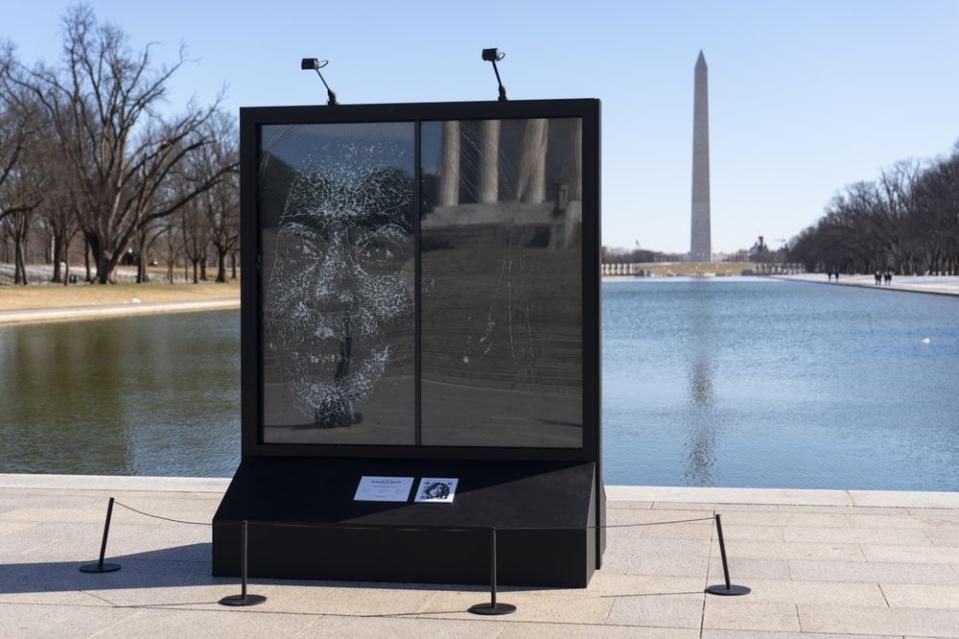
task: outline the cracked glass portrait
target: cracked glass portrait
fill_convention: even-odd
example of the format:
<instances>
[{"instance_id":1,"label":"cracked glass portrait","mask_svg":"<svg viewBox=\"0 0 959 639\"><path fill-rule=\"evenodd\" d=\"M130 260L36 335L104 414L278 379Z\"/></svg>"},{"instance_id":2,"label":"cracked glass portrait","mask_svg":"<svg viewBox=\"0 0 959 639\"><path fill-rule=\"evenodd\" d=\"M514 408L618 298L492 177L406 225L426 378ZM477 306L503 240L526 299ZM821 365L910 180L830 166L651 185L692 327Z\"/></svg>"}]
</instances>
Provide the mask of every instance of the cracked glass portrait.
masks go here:
<instances>
[{"instance_id":1,"label":"cracked glass portrait","mask_svg":"<svg viewBox=\"0 0 959 639\"><path fill-rule=\"evenodd\" d=\"M583 444L582 210L582 120L578 118L423 122L421 130L421 283L421 424L423 445L580 448Z\"/></svg>"},{"instance_id":2,"label":"cracked glass portrait","mask_svg":"<svg viewBox=\"0 0 959 639\"><path fill-rule=\"evenodd\" d=\"M336 124L269 125L260 127L260 157L258 171L258 205L261 228L261 348L263 391L263 443L370 444L412 445L415 441L414 409L415 155L414 123Z\"/></svg>"}]
</instances>

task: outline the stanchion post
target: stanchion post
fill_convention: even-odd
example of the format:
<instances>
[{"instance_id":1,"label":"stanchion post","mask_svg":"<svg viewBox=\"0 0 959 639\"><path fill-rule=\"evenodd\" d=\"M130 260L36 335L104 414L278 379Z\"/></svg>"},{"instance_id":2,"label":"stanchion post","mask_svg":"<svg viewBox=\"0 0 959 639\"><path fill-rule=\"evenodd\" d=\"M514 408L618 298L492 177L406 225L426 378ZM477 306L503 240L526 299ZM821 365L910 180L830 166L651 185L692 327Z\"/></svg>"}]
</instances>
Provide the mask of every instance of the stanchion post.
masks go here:
<instances>
[{"instance_id":1,"label":"stanchion post","mask_svg":"<svg viewBox=\"0 0 959 639\"><path fill-rule=\"evenodd\" d=\"M241 578L241 594L224 597L218 602L222 605L233 606L248 606L257 605L266 601L266 597L261 595L252 594L248 594L248 521L244 519L241 523L241 538L240 542L241 550L240 574Z\"/></svg>"},{"instance_id":2,"label":"stanchion post","mask_svg":"<svg viewBox=\"0 0 959 639\"><path fill-rule=\"evenodd\" d=\"M80 565L79 571L86 573L104 573L117 571L122 567L118 564L114 563L105 563L104 561L110 526L114 502L114 497L109 497L108 506L106 515L98 561L94 564L90 564Z\"/></svg>"},{"instance_id":3,"label":"stanchion post","mask_svg":"<svg viewBox=\"0 0 959 639\"><path fill-rule=\"evenodd\" d=\"M490 532L490 600L489 604L477 604L469 608L470 613L482 615L503 615L515 612L516 608L514 605L503 603L497 603L497 558L497 531L495 527L491 527Z\"/></svg>"},{"instance_id":4,"label":"stanchion post","mask_svg":"<svg viewBox=\"0 0 959 639\"><path fill-rule=\"evenodd\" d=\"M751 589L745 586L731 584L725 546L720 513L715 514L715 521L723 571L724 575L724 584L718 585L713 585L706 588L706 592L710 594L725 596L738 596L745 595L751 592Z\"/></svg>"}]
</instances>

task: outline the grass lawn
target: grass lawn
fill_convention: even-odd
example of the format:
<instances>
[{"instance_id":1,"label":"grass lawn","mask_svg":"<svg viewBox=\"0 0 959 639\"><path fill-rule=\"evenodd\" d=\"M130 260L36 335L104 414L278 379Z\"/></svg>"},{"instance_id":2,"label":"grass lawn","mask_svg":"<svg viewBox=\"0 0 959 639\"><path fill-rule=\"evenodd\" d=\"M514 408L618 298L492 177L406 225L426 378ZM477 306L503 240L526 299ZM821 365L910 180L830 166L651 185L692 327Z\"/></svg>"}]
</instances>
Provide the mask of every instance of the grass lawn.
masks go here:
<instances>
[{"instance_id":1,"label":"grass lawn","mask_svg":"<svg viewBox=\"0 0 959 639\"><path fill-rule=\"evenodd\" d=\"M0 311L83 306L110 305L128 303L135 297L145 304L153 303L198 301L220 299L239 299L240 287L237 281L228 283L172 284L113 284L109 285L79 284L64 287L54 285L0 286Z\"/></svg>"}]
</instances>

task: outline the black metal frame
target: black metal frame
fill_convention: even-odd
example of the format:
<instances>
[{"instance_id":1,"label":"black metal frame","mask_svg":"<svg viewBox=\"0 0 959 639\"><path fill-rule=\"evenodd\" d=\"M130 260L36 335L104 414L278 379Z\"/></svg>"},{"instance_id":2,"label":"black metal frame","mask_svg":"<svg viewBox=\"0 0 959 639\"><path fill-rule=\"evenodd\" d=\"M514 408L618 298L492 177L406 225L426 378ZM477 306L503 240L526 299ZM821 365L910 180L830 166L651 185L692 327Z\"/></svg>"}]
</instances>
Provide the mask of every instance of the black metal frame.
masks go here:
<instances>
[{"instance_id":1,"label":"black metal frame","mask_svg":"<svg viewBox=\"0 0 959 639\"><path fill-rule=\"evenodd\" d=\"M271 456L410 459L527 460L596 462L597 493L602 494L601 468L600 345L600 101L594 99L493 102L467 102L241 108L240 113L241 236L242 296L241 325L242 457ZM583 445L579 448L423 446L420 439L419 320L416 326L416 441L415 445L270 444L261 441L262 428L261 301L261 265L260 226L257 196L257 175L259 159L259 126L266 125L388 122L411 122L415 124L416 170L419 179L420 123L429 121L548 118L582 118L582 182L583 426ZM420 184L417 178L417 210L415 228L417 279L419 275L419 252ZM419 295L418 280L415 295Z\"/></svg>"}]
</instances>

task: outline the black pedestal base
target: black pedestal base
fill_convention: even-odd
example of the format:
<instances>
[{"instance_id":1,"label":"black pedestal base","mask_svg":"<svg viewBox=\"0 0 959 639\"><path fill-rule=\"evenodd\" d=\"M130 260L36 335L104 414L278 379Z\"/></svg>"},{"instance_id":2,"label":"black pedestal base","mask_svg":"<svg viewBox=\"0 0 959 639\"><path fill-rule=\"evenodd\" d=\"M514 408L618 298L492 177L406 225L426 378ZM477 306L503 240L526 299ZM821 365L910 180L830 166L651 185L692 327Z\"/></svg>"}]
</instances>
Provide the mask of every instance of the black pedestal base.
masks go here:
<instances>
[{"instance_id":1,"label":"black pedestal base","mask_svg":"<svg viewBox=\"0 0 959 639\"><path fill-rule=\"evenodd\" d=\"M707 587L705 593L722 596L742 596L750 593L751 589L745 586L732 584L727 590L725 584L720 584Z\"/></svg>"},{"instance_id":2,"label":"black pedestal base","mask_svg":"<svg viewBox=\"0 0 959 639\"><path fill-rule=\"evenodd\" d=\"M571 462L272 458L246 458L239 468L215 516L213 524L213 576L238 576L240 567L240 522L248 520L248 573L251 578L318 579L488 585L490 572L490 528L497 528L498 580L503 585L586 588L601 559L601 537L595 526L603 502L597 498L596 464ZM353 501L358 482L364 476L414 477L414 488L421 477L457 477L459 481L454 503L383 502Z\"/></svg>"},{"instance_id":3,"label":"black pedestal base","mask_svg":"<svg viewBox=\"0 0 959 639\"><path fill-rule=\"evenodd\" d=\"M101 573L114 572L120 570L121 566L118 564L105 562L101 565L96 563L83 565L79 567L79 572L90 573Z\"/></svg>"},{"instance_id":4,"label":"black pedestal base","mask_svg":"<svg viewBox=\"0 0 959 639\"><path fill-rule=\"evenodd\" d=\"M469 608L468 611L473 614L482 615L501 615L510 614L516 611L516 606L506 603L498 603L494 606L491 606L488 602L483 604L477 604Z\"/></svg>"}]
</instances>

